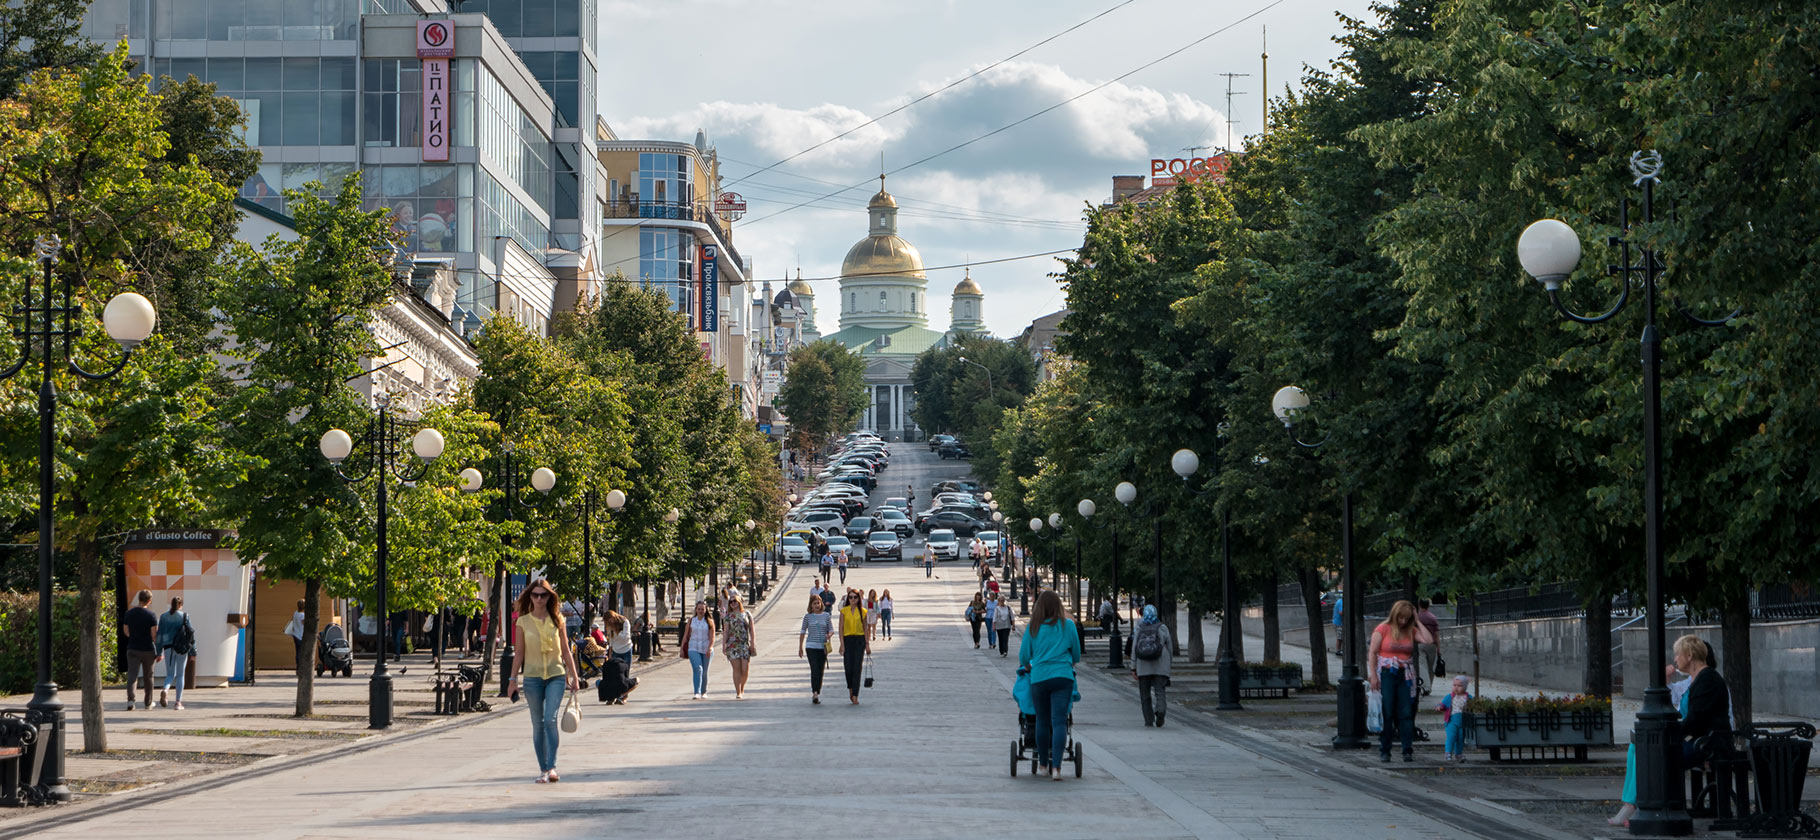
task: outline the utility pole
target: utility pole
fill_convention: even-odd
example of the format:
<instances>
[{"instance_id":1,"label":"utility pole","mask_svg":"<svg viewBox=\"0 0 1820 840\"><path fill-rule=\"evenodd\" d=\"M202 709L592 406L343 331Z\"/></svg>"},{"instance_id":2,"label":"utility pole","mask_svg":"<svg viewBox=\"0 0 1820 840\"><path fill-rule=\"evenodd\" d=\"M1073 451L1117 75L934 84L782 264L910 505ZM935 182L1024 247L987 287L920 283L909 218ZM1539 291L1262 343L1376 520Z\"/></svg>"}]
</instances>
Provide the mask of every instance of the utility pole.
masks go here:
<instances>
[{"instance_id":1,"label":"utility pole","mask_svg":"<svg viewBox=\"0 0 1820 840\"><path fill-rule=\"evenodd\" d=\"M1227 134L1225 148L1228 153L1233 152L1232 141L1232 126L1239 121L1232 119L1232 98L1236 95L1241 95L1245 92L1233 90L1233 79L1240 77L1248 77L1252 74L1244 73L1229 73L1216 74L1227 78L1227 87L1225 92L1227 124Z\"/></svg>"}]
</instances>

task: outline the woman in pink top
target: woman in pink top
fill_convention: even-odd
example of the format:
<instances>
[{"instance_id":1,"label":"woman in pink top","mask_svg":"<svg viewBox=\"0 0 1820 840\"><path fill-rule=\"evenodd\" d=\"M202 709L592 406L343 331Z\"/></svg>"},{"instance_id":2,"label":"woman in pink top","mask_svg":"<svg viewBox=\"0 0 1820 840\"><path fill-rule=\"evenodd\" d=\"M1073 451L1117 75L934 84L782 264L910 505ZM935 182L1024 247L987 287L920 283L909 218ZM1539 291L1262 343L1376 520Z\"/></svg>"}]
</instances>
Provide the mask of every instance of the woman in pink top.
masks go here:
<instances>
[{"instance_id":1,"label":"woman in pink top","mask_svg":"<svg viewBox=\"0 0 1820 840\"><path fill-rule=\"evenodd\" d=\"M1374 629L1370 639L1367 661L1372 689L1381 693L1383 723L1380 734L1380 761L1389 762L1393 728L1401 731L1402 753L1405 762L1413 761L1413 740L1415 693L1417 683L1414 665L1417 645L1434 645L1434 639L1417 620L1415 606L1407 600L1399 600L1391 609L1388 618Z\"/></svg>"}]
</instances>

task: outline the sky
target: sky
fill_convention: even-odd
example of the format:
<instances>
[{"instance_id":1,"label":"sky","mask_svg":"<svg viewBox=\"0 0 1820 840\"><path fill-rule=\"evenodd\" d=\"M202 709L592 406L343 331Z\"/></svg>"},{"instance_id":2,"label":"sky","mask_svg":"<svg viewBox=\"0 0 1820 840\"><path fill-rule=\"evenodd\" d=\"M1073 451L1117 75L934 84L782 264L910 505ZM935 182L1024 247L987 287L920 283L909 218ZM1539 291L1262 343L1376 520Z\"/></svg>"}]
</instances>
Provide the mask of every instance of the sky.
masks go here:
<instances>
[{"instance_id":1,"label":"sky","mask_svg":"<svg viewBox=\"0 0 1820 840\"><path fill-rule=\"evenodd\" d=\"M719 154L723 187L744 196L749 213L733 226L733 241L761 281L801 273L816 290L819 330L837 330L839 262L867 230L866 202L877 189L881 160L900 208L899 233L919 249L927 267L931 329L946 329L950 294L967 264L985 292L985 322L993 335L1015 338L1033 319L1066 306L1054 256L985 263L1079 246L1085 210L1109 199L1113 175L1148 175L1152 158L1184 157L1186 147L1226 147L1228 116L1234 148L1262 127L1262 50L1269 48L1269 86L1275 97L1299 83L1306 65L1325 70L1338 55L1339 14L1368 17L1370 0L713 0L606 0L601 7L601 112L622 139L692 140L701 129ZM802 152L932 91L935 95L818 148ZM1051 111L925 162L921 160L1058 105ZM1225 73L1251 74L1232 79L1232 112L1227 114ZM1208 35L1208 39L1146 69L1137 69Z\"/></svg>"}]
</instances>

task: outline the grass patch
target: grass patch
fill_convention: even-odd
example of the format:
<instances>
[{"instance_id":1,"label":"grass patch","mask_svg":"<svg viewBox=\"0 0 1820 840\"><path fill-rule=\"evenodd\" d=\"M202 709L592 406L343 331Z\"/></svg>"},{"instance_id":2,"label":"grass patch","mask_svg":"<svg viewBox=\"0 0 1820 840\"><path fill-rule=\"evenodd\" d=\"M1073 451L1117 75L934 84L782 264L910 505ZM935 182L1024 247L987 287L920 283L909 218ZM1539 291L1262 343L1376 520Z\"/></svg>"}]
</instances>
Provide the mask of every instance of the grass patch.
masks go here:
<instances>
[{"instance_id":1,"label":"grass patch","mask_svg":"<svg viewBox=\"0 0 1820 840\"><path fill-rule=\"evenodd\" d=\"M155 729L145 728L130 730L137 734L154 734L188 736L303 739L328 740L351 740L363 737L370 733L353 731L327 730L243 729L223 727L192 729Z\"/></svg>"},{"instance_id":2,"label":"grass patch","mask_svg":"<svg viewBox=\"0 0 1820 840\"><path fill-rule=\"evenodd\" d=\"M133 780L105 780L70 778L65 781L73 793L89 795L103 795L112 794L143 787L148 782Z\"/></svg>"}]
</instances>

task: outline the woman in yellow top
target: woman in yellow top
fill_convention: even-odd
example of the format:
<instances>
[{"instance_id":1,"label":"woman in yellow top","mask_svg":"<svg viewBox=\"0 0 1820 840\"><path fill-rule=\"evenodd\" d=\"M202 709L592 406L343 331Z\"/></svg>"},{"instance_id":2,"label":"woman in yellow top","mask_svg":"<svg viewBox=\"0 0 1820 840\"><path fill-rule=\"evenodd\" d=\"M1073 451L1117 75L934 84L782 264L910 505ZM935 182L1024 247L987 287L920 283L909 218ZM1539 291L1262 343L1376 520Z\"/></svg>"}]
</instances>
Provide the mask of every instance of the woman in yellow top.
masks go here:
<instances>
[{"instance_id":1,"label":"woman in yellow top","mask_svg":"<svg viewBox=\"0 0 1820 840\"><path fill-rule=\"evenodd\" d=\"M857 704L861 681L865 655L869 653L869 642L867 638L867 612L863 597L856 590L849 590L842 603L839 613L840 644L839 649L842 656L846 680L850 695L850 703Z\"/></svg>"},{"instance_id":2,"label":"woman in yellow top","mask_svg":"<svg viewBox=\"0 0 1820 840\"><path fill-rule=\"evenodd\" d=\"M540 770L536 783L560 781L555 768L559 741L558 717L564 700L565 690L579 690L578 673L562 622L559 597L548 580L539 579L531 582L522 592L516 603L517 616L512 634L516 651L509 690L514 703L522 686L531 716L534 747Z\"/></svg>"}]
</instances>

